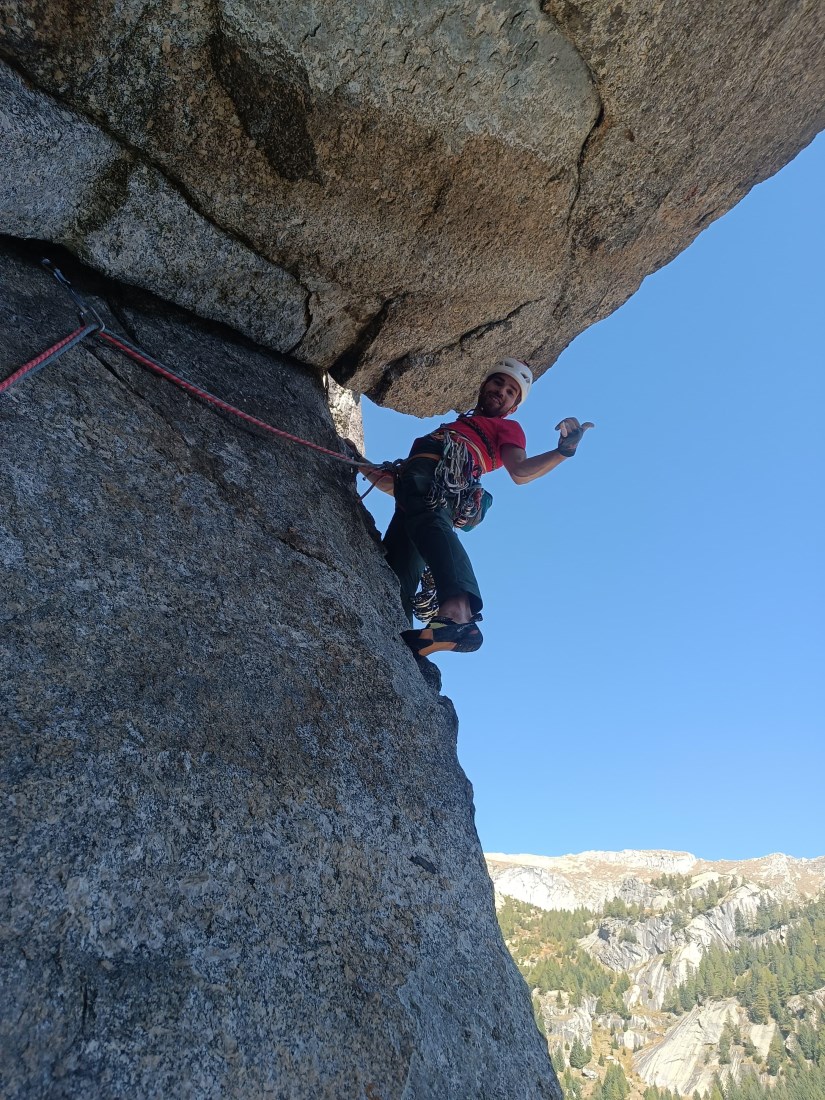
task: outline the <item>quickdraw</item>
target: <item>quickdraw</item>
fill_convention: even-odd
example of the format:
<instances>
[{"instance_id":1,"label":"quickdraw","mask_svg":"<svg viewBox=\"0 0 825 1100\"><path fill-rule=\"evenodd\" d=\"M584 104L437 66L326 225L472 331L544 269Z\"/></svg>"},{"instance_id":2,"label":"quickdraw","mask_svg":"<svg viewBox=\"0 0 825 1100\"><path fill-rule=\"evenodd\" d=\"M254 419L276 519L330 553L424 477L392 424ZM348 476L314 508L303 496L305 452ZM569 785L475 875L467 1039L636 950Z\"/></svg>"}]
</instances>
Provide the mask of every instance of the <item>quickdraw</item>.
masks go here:
<instances>
[{"instance_id":1,"label":"quickdraw","mask_svg":"<svg viewBox=\"0 0 825 1100\"><path fill-rule=\"evenodd\" d=\"M434 509L445 507L452 513L454 526L458 528L472 528L480 522L492 502L492 497L481 485L476 474L474 459L465 443L451 434L447 429L442 434L443 450L434 473L432 486L425 499L428 506Z\"/></svg>"}]
</instances>

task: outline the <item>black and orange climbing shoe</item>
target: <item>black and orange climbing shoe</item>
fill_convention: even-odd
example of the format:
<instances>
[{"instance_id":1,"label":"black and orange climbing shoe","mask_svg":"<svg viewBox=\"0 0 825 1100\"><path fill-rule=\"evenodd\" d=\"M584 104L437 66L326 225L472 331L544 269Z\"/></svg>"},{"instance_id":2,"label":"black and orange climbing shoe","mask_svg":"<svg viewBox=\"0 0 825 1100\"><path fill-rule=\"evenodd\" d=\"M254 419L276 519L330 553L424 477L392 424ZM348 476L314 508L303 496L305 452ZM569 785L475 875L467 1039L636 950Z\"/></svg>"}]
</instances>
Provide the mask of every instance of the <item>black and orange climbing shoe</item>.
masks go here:
<instances>
[{"instance_id":1,"label":"black and orange climbing shoe","mask_svg":"<svg viewBox=\"0 0 825 1100\"><path fill-rule=\"evenodd\" d=\"M403 639L417 657L427 657L433 653L450 651L467 653L476 651L482 646L483 636L475 621L459 624L448 618L434 617L425 628L403 631L401 635Z\"/></svg>"}]
</instances>

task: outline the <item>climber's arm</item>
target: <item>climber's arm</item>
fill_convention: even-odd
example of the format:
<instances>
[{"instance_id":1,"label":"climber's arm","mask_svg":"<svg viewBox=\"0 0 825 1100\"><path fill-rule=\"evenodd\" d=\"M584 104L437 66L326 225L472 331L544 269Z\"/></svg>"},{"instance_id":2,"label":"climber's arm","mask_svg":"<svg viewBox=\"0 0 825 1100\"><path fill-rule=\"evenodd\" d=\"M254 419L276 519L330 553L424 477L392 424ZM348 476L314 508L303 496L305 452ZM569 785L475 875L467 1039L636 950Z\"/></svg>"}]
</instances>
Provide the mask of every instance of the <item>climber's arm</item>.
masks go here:
<instances>
[{"instance_id":1,"label":"climber's arm","mask_svg":"<svg viewBox=\"0 0 825 1100\"><path fill-rule=\"evenodd\" d=\"M349 456L362 464L358 470L371 485L390 495L394 495L394 475L388 468L373 465L367 460L353 440L343 437L342 441Z\"/></svg>"},{"instance_id":2,"label":"climber's arm","mask_svg":"<svg viewBox=\"0 0 825 1100\"><path fill-rule=\"evenodd\" d=\"M576 418L565 418L556 426L560 433L559 446L554 450L529 458L523 449L515 446L503 446L501 450L502 463L516 484L526 484L548 473L574 454L585 431L594 426L591 422L580 423Z\"/></svg>"},{"instance_id":3,"label":"climber's arm","mask_svg":"<svg viewBox=\"0 0 825 1100\"><path fill-rule=\"evenodd\" d=\"M565 460L565 456L560 453L558 449L528 458L524 449L513 446L504 446L501 450L502 463L516 484L525 484L548 473Z\"/></svg>"},{"instance_id":4,"label":"climber's arm","mask_svg":"<svg viewBox=\"0 0 825 1100\"><path fill-rule=\"evenodd\" d=\"M380 467L372 466L360 467L360 472L373 486L390 495L394 495L394 483L395 479L392 472Z\"/></svg>"}]
</instances>

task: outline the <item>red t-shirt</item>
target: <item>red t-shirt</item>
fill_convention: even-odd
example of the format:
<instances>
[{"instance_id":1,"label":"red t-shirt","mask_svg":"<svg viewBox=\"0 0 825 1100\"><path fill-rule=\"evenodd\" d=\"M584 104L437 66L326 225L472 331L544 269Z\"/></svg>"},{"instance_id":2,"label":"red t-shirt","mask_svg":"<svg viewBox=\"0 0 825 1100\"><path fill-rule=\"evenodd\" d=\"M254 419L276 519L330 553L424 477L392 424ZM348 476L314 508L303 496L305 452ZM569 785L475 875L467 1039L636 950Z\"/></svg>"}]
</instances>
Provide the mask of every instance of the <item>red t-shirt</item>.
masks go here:
<instances>
[{"instance_id":1,"label":"red t-shirt","mask_svg":"<svg viewBox=\"0 0 825 1100\"><path fill-rule=\"evenodd\" d=\"M501 446L513 446L526 450L526 439L524 431L517 422L501 417L493 418L473 415L464 417L447 425L451 432L461 435L470 445L478 460L478 464L482 473L488 473L501 467ZM485 438L493 452L492 459L486 443ZM474 425L478 427L478 431L474 430Z\"/></svg>"}]
</instances>

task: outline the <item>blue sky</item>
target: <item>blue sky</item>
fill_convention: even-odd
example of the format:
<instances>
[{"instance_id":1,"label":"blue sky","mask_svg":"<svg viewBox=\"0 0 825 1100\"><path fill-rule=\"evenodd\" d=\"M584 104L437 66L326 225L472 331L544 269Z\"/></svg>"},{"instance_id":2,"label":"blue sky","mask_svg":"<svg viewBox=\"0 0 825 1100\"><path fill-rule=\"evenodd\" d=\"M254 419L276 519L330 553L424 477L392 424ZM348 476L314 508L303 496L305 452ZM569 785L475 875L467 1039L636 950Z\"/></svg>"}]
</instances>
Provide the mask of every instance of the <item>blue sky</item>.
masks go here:
<instances>
[{"instance_id":1,"label":"blue sky","mask_svg":"<svg viewBox=\"0 0 825 1100\"><path fill-rule=\"evenodd\" d=\"M502 470L484 479L496 501L482 528L465 536L485 600L483 648L476 654L436 657L460 718L459 757L474 786L477 828L485 851L559 854L589 849L654 848L688 850L703 858L747 858L777 851L809 857L825 854L825 527L822 489L825 471L825 277L825 137L821 136L783 170L757 188L667 267L650 277L618 312L580 335L536 386L519 414L531 455L557 445L553 425L568 414L596 421L575 458L540 481L517 488ZM405 454L412 439L443 419L420 421L364 402L366 451L376 461ZM393 502L376 491L366 498L381 528L388 522Z\"/></svg>"}]
</instances>

